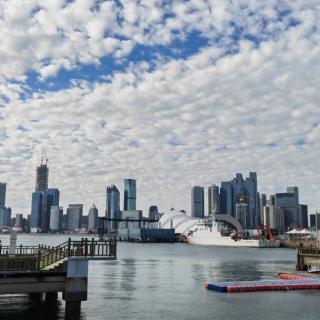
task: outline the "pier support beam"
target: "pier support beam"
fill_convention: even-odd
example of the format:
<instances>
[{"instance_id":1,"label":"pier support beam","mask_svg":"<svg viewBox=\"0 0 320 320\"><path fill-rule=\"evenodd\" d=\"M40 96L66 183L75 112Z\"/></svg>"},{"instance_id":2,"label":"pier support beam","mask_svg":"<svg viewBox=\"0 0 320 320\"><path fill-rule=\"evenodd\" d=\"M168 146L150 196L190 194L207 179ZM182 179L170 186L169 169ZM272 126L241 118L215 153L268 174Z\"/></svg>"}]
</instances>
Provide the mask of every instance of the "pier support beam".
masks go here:
<instances>
[{"instance_id":1,"label":"pier support beam","mask_svg":"<svg viewBox=\"0 0 320 320\"><path fill-rule=\"evenodd\" d=\"M67 274L65 290L62 298L66 301L66 313L73 312L80 312L81 301L87 301L88 273L88 258L80 258L74 257L76 258L70 258L67 263Z\"/></svg>"}]
</instances>

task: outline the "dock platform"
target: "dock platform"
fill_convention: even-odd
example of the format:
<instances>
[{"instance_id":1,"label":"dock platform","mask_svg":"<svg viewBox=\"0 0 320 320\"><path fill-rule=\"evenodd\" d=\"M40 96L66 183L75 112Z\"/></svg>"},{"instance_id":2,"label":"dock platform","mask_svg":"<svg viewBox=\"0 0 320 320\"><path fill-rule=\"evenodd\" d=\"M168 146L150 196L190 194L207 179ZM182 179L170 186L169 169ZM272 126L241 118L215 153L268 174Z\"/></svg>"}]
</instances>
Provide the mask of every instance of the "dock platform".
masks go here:
<instances>
[{"instance_id":1,"label":"dock platform","mask_svg":"<svg viewBox=\"0 0 320 320\"><path fill-rule=\"evenodd\" d=\"M208 290L212 290L220 292L230 292L228 293L237 292L243 292L266 291L293 290L301 290L320 289L320 279L296 279L292 280L276 279L267 280L245 281L224 282L209 284L204 285Z\"/></svg>"},{"instance_id":2,"label":"dock platform","mask_svg":"<svg viewBox=\"0 0 320 320\"><path fill-rule=\"evenodd\" d=\"M116 260L116 239L110 239L106 240L102 239L98 240L84 238L80 241L71 239L55 247L42 245L36 246L15 246L16 237L10 240L10 246L4 246L0 245L0 294L19 294L24 293L32 295L45 294L47 299L57 298L57 292L62 292L66 305L66 312L80 312L81 301L87 300L88 275L88 262L91 260Z\"/></svg>"}]
</instances>

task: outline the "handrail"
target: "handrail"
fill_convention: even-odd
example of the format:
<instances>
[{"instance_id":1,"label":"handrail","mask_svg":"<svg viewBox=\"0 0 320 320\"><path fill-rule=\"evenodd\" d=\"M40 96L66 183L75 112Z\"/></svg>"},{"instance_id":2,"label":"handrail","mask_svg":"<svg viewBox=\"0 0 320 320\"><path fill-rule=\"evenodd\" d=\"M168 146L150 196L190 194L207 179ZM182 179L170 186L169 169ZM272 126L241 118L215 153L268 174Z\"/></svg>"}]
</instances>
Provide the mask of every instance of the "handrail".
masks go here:
<instances>
[{"instance_id":1,"label":"handrail","mask_svg":"<svg viewBox=\"0 0 320 320\"><path fill-rule=\"evenodd\" d=\"M9 255L10 246L0 246L0 270L11 270L15 268L20 269L36 270L40 271L58 262L70 257L107 257L116 257L116 239L99 240L84 238L80 240L71 240L70 237L67 241L57 246L48 246L44 245L34 246L23 246L21 245L16 248L14 255ZM17 263L14 263L15 259ZM24 262L26 262L24 266Z\"/></svg>"}]
</instances>

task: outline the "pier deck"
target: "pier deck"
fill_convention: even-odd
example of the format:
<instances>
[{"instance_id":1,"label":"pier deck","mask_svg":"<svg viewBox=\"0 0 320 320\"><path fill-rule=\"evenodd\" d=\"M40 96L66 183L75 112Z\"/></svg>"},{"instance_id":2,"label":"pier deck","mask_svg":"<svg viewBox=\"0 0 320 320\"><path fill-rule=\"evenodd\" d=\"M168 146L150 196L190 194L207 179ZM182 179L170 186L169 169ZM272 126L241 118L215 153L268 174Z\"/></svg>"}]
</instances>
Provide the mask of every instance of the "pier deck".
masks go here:
<instances>
[{"instance_id":1,"label":"pier deck","mask_svg":"<svg viewBox=\"0 0 320 320\"><path fill-rule=\"evenodd\" d=\"M87 300L88 265L89 260L116 260L116 240L112 239L106 240L98 240L85 238L79 241L72 240L69 237L69 240L55 247L42 245L36 246L22 246L14 247L0 246L0 294L16 294L25 293L29 294L46 293L46 297L52 298L52 294L63 293L63 298L66 302L66 311L74 310L79 312L81 301Z\"/></svg>"}]
</instances>

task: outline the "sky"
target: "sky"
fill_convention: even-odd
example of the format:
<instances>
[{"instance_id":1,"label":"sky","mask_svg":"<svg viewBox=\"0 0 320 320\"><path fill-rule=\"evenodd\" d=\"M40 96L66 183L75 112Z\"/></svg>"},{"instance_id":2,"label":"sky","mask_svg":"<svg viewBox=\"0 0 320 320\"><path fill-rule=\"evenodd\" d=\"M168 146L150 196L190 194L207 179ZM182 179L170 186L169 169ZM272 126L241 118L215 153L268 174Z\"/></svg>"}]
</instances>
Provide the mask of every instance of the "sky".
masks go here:
<instances>
[{"instance_id":1,"label":"sky","mask_svg":"<svg viewBox=\"0 0 320 320\"><path fill-rule=\"evenodd\" d=\"M7 182L7 205L12 207L14 213L29 214L31 209L31 195L34 190L36 166L40 164L41 150L45 147L49 163L49 187L60 188L61 204L65 207L70 203L84 203L86 212L94 202L102 215L105 209L105 187L115 183L123 196L123 178L137 179L137 208L147 211L150 205L158 205L160 210L165 212L172 208L190 210L192 185L208 186L232 179L238 171L247 176L251 170L257 172L259 191L269 194L285 191L286 186L299 186L300 203L308 204L311 213L320 206L320 0L314 0L122 0L106 1L84 0L1 0L0 6L0 182Z\"/></svg>"}]
</instances>

